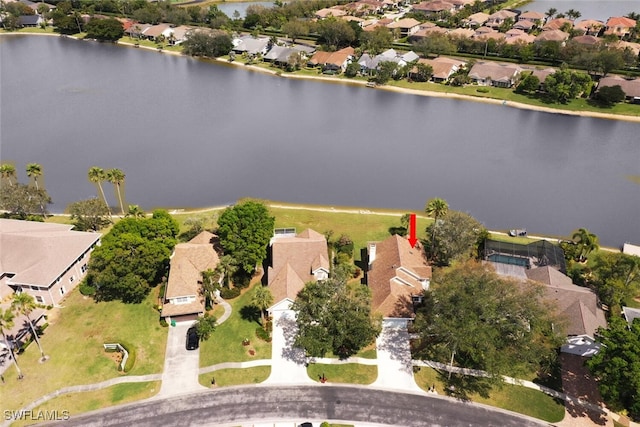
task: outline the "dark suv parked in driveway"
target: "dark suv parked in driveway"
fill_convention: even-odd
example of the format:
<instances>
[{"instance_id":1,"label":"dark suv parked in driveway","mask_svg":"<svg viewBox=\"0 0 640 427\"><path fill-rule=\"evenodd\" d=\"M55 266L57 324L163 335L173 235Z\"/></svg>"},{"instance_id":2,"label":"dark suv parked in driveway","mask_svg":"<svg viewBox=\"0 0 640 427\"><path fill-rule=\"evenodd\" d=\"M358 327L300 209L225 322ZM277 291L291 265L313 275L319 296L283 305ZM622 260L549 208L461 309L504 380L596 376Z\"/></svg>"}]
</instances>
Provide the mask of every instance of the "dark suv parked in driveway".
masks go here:
<instances>
[{"instance_id":1,"label":"dark suv parked in driveway","mask_svg":"<svg viewBox=\"0 0 640 427\"><path fill-rule=\"evenodd\" d=\"M189 350L193 350L198 349L199 345L199 338L197 334L196 329L195 327L192 327L188 329L186 339L186 349Z\"/></svg>"}]
</instances>

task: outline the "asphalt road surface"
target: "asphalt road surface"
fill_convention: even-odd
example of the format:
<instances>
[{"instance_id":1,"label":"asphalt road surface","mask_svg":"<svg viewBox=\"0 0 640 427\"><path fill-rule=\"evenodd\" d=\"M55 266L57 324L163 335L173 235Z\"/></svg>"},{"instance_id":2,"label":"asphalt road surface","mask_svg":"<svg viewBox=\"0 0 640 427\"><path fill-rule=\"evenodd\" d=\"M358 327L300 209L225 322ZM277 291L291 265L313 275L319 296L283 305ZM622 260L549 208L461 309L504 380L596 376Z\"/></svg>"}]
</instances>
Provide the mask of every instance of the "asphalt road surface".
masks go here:
<instances>
[{"instance_id":1,"label":"asphalt road surface","mask_svg":"<svg viewBox=\"0 0 640 427\"><path fill-rule=\"evenodd\" d=\"M251 386L222 388L165 399L153 399L76 416L72 414L70 419L62 423L66 426L222 426L260 424L287 421L298 423L310 420L347 420L357 423L408 427L447 426L485 426L516 427L543 426L547 423L497 409L457 401L437 396L393 392L361 387L343 386L268 386Z\"/></svg>"}]
</instances>

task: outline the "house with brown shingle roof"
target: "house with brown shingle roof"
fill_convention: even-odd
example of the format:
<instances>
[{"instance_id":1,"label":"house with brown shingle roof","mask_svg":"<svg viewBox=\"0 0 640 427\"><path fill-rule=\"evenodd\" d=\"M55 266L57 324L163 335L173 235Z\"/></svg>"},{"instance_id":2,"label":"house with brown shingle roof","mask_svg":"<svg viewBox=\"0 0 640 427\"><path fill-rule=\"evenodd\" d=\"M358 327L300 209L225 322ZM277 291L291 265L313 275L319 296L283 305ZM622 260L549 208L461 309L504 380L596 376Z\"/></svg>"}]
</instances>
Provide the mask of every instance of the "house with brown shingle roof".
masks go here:
<instances>
[{"instance_id":1,"label":"house with brown shingle roof","mask_svg":"<svg viewBox=\"0 0 640 427\"><path fill-rule=\"evenodd\" d=\"M201 291L202 287L202 271L213 270L218 266L219 258L214 248L213 242L215 237L211 232L203 231L188 242L177 244L171 257L168 281L166 285L161 316L168 320L184 321L195 320L205 312L205 298Z\"/></svg>"},{"instance_id":2,"label":"house with brown shingle roof","mask_svg":"<svg viewBox=\"0 0 640 427\"><path fill-rule=\"evenodd\" d=\"M497 28L501 26L506 20L511 19L514 23L517 21L518 13L508 10L504 9L498 11L494 13L489 16L485 25L493 28Z\"/></svg>"},{"instance_id":3,"label":"house with brown shingle roof","mask_svg":"<svg viewBox=\"0 0 640 427\"><path fill-rule=\"evenodd\" d=\"M521 13L518 17L518 21L528 21L533 23L542 22L545 18L546 15L544 13L533 11L528 11Z\"/></svg>"},{"instance_id":4,"label":"house with brown shingle roof","mask_svg":"<svg viewBox=\"0 0 640 427\"><path fill-rule=\"evenodd\" d=\"M326 8L318 10L315 14L316 19L325 19L332 16L335 17L341 17L347 15L346 11L339 8L331 7L333 8Z\"/></svg>"},{"instance_id":5,"label":"house with brown shingle roof","mask_svg":"<svg viewBox=\"0 0 640 427\"><path fill-rule=\"evenodd\" d=\"M274 304L269 310L288 309L306 283L316 281L326 280L329 276L330 267L327 242L325 236L311 229L308 229L300 233L294 234L275 235L271 240L269 250L269 266L267 270L267 284L273 296Z\"/></svg>"},{"instance_id":6,"label":"house with brown shingle roof","mask_svg":"<svg viewBox=\"0 0 640 427\"><path fill-rule=\"evenodd\" d=\"M631 31L636 25L636 21L632 19L625 17L612 17L606 22L604 35L615 35L622 38L629 35Z\"/></svg>"},{"instance_id":7,"label":"house with brown shingle roof","mask_svg":"<svg viewBox=\"0 0 640 427\"><path fill-rule=\"evenodd\" d=\"M57 306L67 293L76 287L86 273L90 254L100 240L101 234L97 233L73 231L71 225L46 223L6 219L0 219L0 300L9 297L15 292L25 292L32 295L38 304Z\"/></svg>"},{"instance_id":8,"label":"house with brown shingle roof","mask_svg":"<svg viewBox=\"0 0 640 427\"><path fill-rule=\"evenodd\" d=\"M543 26L543 30L560 30L568 27L569 29L573 28L573 21L569 19L565 18L556 18L549 21Z\"/></svg>"},{"instance_id":9,"label":"house with brown shingle roof","mask_svg":"<svg viewBox=\"0 0 640 427\"><path fill-rule=\"evenodd\" d=\"M479 27L485 24L489 18L490 15L483 12L480 12L473 14L462 21L466 25L474 27Z\"/></svg>"},{"instance_id":10,"label":"house with brown shingle roof","mask_svg":"<svg viewBox=\"0 0 640 427\"><path fill-rule=\"evenodd\" d=\"M575 29L581 31L586 35L590 35L597 36L602 29L605 25L604 22L597 20L587 19L579 22L575 25Z\"/></svg>"},{"instance_id":11,"label":"house with brown shingle roof","mask_svg":"<svg viewBox=\"0 0 640 427\"><path fill-rule=\"evenodd\" d=\"M400 38L410 36L414 34L419 30L420 22L412 18L404 18L406 19L401 19L397 21L392 22L386 26L392 30L398 29L400 33Z\"/></svg>"},{"instance_id":12,"label":"house with brown shingle roof","mask_svg":"<svg viewBox=\"0 0 640 427\"><path fill-rule=\"evenodd\" d=\"M597 90L599 90L604 87L620 86L622 90L625 94L626 99L632 101L636 102L640 102L640 79L626 79L620 76L611 75L611 76L602 77L598 83Z\"/></svg>"},{"instance_id":13,"label":"house with brown shingle roof","mask_svg":"<svg viewBox=\"0 0 640 427\"><path fill-rule=\"evenodd\" d=\"M432 274L431 268L427 263L420 245L412 248L407 239L397 235L393 235L381 242L369 244L366 277L366 282L372 293L372 310L381 313L385 318L410 319L414 318L414 301L418 302L421 298L424 290L428 290Z\"/></svg>"},{"instance_id":14,"label":"house with brown shingle roof","mask_svg":"<svg viewBox=\"0 0 640 427\"><path fill-rule=\"evenodd\" d=\"M308 65L312 67L321 67L323 71L333 71L344 72L347 66L353 58L355 51L354 47L347 47L335 52L317 51L308 62Z\"/></svg>"},{"instance_id":15,"label":"house with brown shingle roof","mask_svg":"<svg viewBox=\"0 0 640 427\"><path fill-rule=\"evenodd\" d=\"M529 280L545 285L544 299L550 304L556 307L559 313L566 322L566 332L569 337L569 342L562 347L563 351L586 356L594 354L599 347L594 341L595 333L599 327L605 328L607 325L604 313L595 294L591 289L575 285L570 278L551 266L544 266L525 270L526 275Z\"/></svg>"},{"instance_id":16,"label":"house with brown shingle roof","mask_svg":"<svg viewBox=\"0 0 640 427\"><path fill-rule=\"evenodd\" d=\"M425 1L415 5L413 5L412 10L416 12L421 12L428 16L433 15L443 12L455 13L456 6L451 3L445 1L437 0L432 0L430 1Z\"/></svg>"},{"instance_id":17,"label":"house with brown shingle roof","mask_svg":"<svg viewBox=\"0 0 640 427\"><path fill-rule=\"evenodd\" d=\"M535 39L536 42L540 42L551 41L555 42L562 43L569 39L570 34L560 30L543 30Z\"/></svg>"},{"instance_id":18,"label":"house with brown shingle roof","mask_svg":"<svg viewBox=\"0 0 640 427\"><path fill-rule=\"evenodd\" d=\"M532 29L536 27L536 25L534 22L526 20L518 20L511 28L521 30L527 32L531 31Z\"/></svg>"},{"instance_id":19,"label":"house with brown shingle roof","mask_svg":"<svg viewBox=\"0 0 640 427\"><path fill-rule=\"evenodd\" d=\"M431 66L433 70L432 79L435 82L445 82L462 67L465 65L465 62L460 60L440 56L433 59L426 59L422 58L417 61L420 63ZM414 67L409 73L409 77L418 70Z\"/></svg>"}]
</instances>

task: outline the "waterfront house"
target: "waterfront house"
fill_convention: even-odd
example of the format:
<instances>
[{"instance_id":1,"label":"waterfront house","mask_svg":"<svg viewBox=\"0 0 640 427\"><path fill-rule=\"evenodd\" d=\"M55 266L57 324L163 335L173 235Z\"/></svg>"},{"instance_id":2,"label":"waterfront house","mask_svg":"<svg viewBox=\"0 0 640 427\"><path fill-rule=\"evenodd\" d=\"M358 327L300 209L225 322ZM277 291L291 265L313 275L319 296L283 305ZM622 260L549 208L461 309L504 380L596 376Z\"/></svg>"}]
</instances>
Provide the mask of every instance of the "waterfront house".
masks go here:
<instances>
[{"instance_id":1,"label":"waterfront house","mask_svg":"<svg viewBox=\"0 0 640 427\"><path fill-rule=\"evenodd\" d=\"M58 306L66 294L77 286L86 274L90 253L99 242L101 235L96 233L73 231L71 225L0 219L0 281L0 300L10 296L14 293L26 292L32 296L38 304Z\"/></svg>"},{"instance_id":2,"label":"waterfront house","mask_svg":"<svg viewBox=\"0 0 640 427\"><path fill-rule=\"evenodd\" d=\"M311 58L308 63L308 66L321 68L323 72L344 72L347 66L353 58L355 50L351 47L347 47L335 52L317 51Z\"/></svg>"},{"instance_id":3,"label":"waterfront house","mask_svg":"<svg viewBox=\"0 0 640 427\"><path fill-rule=\"evenodd\" d=\"M422 301L423 292L429 288L432 273L431 268L426 261L422 248L418 245L412 248L408 240L404 237L393 235L380 242L367 244L367 266L365 274L365 280L371 291L372 297L372 311L382 314L384 318L403 319L408 320L414 318L414 305Z\"/></svg>"},{"instance_id":4,"label":"waterfront house","mask_svg":"<svg viewBox=\"0 0 640 427\"><path fill-rule=\"evenodd\" d=\"M188 242L177 244L171 257L169 274L163 300L161 316L168 321L193 321L205 313L205 297L202 291L202 272L209 270L215 270L219 262L219 258L214 248L214 235L208 231L203 231Z\"/></svg>"},{"instance_id":5,"label":"waterfront house","mask_svg":"<svg viewBox=\"0 0 640 427\"><path fill-rule=\"evenodd\" d=\"M612 75L601 78L598 83L597 90L599 90L604 87L620 86L622 90L625 94L626 100L636 103L640 103L640 79L627 79L620 76Z\"/></svg>"},{"instance_id":6,"label":"waterfront house","mask_svg":"<svg viewBox=\"0 0 640 427\"><path fill-rule=\"evenodd\" d=\"M433 59L419 59L418 62L432 67L433 71L432 80L435 82L444 83L448 81L459 69L465 65L465 62L460 60L440 56ZM411 78L413 74L417 72L417 68L413 68L409 73L409 77Z\"/></svg>"},{"instance_id":7,"label":"waterfront house","mask_svg":"<svg viewBox=\"0 0 640 427\"><path fill-rule=\"evenodd\" d=\"M267 285L273 295L274 305L268 310L287 310L307 282L320 281L325 280L329 277L330 267L327 242L325 236L311 229L296 234L292 228L287 230L277 230L270 242L267 260Z\"/></svg>"},{"instance_id":8,"label":"waterfront house","mask_svg":"<svg viewBox=\"0 0 640 427\"><path fill-rule=\"evenodd\" d=\"M513 86L521 71L520 67L514 64L511 64L492 62L479 61L473 65L469 73L469 76L474 83L483 86L494 86L498 87L509 88Z\"/></svg>"},{"instance_id":9,"label":"waterfront house","mask_svg":"<svg viewBox=\"0 0 640 427\"><path fill-rule=\"evenodd\" d=\"M231 50L237 54L245 54L249 56L264 55L267 53L270 46L270 39L267 37L255 37L251 35L246 35L232 39L233 48Z\"/></svg>"}]
</instances>

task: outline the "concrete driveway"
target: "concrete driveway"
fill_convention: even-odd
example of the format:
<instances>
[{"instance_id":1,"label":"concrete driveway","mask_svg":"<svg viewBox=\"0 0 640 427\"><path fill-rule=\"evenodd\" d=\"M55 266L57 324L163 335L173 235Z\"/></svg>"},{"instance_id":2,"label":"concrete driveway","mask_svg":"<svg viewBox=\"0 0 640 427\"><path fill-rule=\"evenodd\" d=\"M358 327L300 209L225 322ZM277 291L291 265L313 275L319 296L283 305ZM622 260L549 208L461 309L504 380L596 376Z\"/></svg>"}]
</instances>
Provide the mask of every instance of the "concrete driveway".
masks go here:
<instances>
[{"instance_id":1,"label":"concrete driveway","mask_svg":"<svg viewBox=\"0 0 640 427\"><path fill-rule=\"evenodd\" d=\"M270 377L264 382L267 384L310 384L315 383L309 377L306 370L306 359L304 350L297 348L293 346L294 341L297 330L295 312L291 310L273 311L272 354L272 367Z\"/></svg>"},{"instance_id":2,"label":"concrete driveway","mask_svg":"<svg viewBox=\"0 0 640 427\"><path fill-rule=\"evenodd\" d=\"M186 334L193 321L177 323L175 327L169 327L165 361L160 392L156 397L162 398L207 389L198 383L199 368L199 349L190 351L186 350Z\"/></svg>"}]
</instances>

